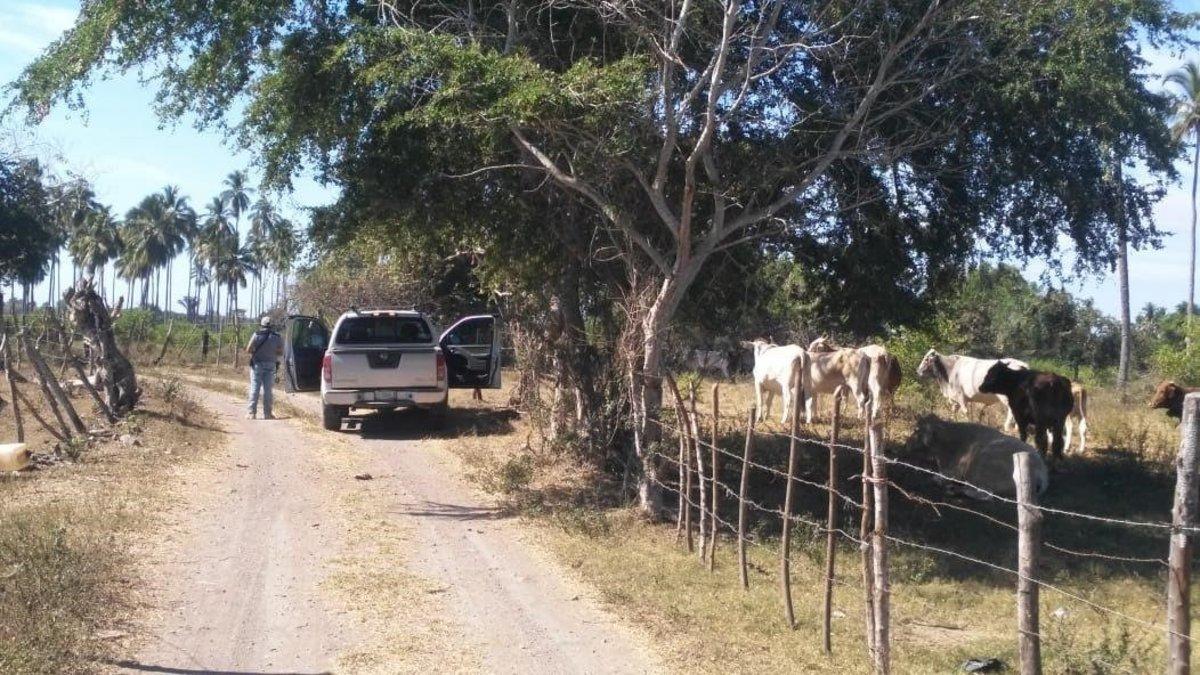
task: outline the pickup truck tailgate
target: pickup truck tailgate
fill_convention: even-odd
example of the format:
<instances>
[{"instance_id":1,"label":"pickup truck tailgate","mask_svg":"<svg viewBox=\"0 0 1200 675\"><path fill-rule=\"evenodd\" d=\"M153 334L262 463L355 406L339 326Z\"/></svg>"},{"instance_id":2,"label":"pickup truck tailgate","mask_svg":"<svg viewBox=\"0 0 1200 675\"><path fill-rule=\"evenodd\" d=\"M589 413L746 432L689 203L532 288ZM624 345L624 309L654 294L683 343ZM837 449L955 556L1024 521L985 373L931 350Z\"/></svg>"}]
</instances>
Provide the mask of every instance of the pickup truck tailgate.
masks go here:
<instances>
[{"instance_id":1,"label":"pickup truck tailgate","mask_svg":"<svg viewBox=\"0 0 1200 675\"><path fill-rule=\"evenodd\" d=\"M331 353L331 389L395 389L437 387L436 346L407 347L369 346L371 347L335 348Z\"/></svg>"}]
</instances>

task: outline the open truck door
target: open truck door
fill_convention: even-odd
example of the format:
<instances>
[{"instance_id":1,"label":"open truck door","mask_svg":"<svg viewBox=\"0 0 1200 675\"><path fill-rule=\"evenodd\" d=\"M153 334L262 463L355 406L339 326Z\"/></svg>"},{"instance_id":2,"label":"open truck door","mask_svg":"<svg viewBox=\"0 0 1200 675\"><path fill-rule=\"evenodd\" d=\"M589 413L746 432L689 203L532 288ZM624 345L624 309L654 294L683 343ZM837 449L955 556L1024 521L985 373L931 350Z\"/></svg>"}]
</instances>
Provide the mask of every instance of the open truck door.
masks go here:
<instances>
[{"instance_id":1,"label":"open truck door","mask_svg":"<svg viewBox=\"0 0 1200 675\"><path fill-rule=\"evenodd\" d=\"M285 356L285 382L287 391L315 391L320 389L321 379L322 360L329 343L329 332L323 321L317 317L297 315L291 315L286 318L284 332Z\"/></svg>"},{"instance_id":2,"label":"open truck door","mask_svg":"<svg viewBox=\"0 0 1200 675\"><path fill-rule=\"evenodd\" d=\"M446 357L449 387L471 389L478 388L498 389L501 385L501 370L500 327L496 317L489 315L476 315L461 318L440 336L439 344Z\"/></svg>"}]
</instances>

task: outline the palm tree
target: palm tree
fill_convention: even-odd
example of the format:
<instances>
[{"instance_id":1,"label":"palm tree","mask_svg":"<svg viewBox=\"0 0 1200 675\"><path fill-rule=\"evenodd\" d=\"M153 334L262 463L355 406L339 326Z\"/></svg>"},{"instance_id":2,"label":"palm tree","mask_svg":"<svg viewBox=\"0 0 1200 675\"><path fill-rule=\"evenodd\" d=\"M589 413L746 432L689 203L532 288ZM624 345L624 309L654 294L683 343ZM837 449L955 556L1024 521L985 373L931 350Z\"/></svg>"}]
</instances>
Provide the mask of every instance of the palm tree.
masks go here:
<instances>
[{"instance_id":1,"label":"palm tree","mask_svg":"<svg viewBox=\"0 0 1200 675\"><path fill-rule=\"evenodd\" d=\"M237 232L228 219L228 208L225 200L220 197L215 197L208 203L200 232L198 244L199 248L198 257L208 265L213 283L217 283L218 275L217 271L223 256L223 251L232 250L229 240L231 236L236 242ZM214 299L216 306L215 317L220 318L220 302L219 293L215 293L211 283L207 287L208 294L207 303L210 322L214 317Z\"/></svg>"},{"instance_id":2,"label":"palm tree","mask_svg":"<svg viewBox=\"0 0 1200 675\"><path fill-rule=\"evenodd\" d=\"M105 290L104 273L104 266L117 256L120 246L118 231L120 226L110 207L103 205L98 205L87 213L81 226L77 229L68 245L68 249L76 265L82 269L85 276L94 277L99 270L101 293Z\"/></svg>"},{"instance_id":3,"label":"palm tree","mask_svg":"<svg viewBox=\"0 0 1200 675\"><path fill-rule=\"evenodd\" d=\"M252 308L253 313L258 313L264 310L263 287L263 277L270 267L268 259L270 242L276 235L280 219L274 208L267 200L260 197L254 205L251 215L251 224L247 244L254 258L256 269L255 280L258 287L256 293L252 292L252 296L255 304Z\"/></svg>"},{"instance_id":4,"label":"palm tree","mask_svg":"<svg viewBox=\"0 0 1200 675\"><path fill-rule=\"evenodd\" d=\"M162 229L161 235L168 250L168 258L166 262L166 300L163 306L167 312L171 306L172 274L172 264L175 257L190 245L195 233L196 225L196 214L188 204L188 198L179 194L179 187L168 185L159 194L164 207Z\"/></svg>"},{"instance_id":5,"label":"palm tree","mask_svg":"<svg viewBox=\"0 0 1200 675\"><path fill-rule=\"evenodd\" d=\"M1168 75L1166 81L1177 86L1180 90L1176 100L1172 132L1175 139L1180 142L1190 135L1194 146L1192 191L1191 195L1192 211L1188 292L1186 321L1187 341L1190 347L1192 309L1194 305L1195 285L1197 213L1197 182L1200 175L1200 66L1193 62L1189 62L1182 68Z\"/></svg>"}]
</instances>

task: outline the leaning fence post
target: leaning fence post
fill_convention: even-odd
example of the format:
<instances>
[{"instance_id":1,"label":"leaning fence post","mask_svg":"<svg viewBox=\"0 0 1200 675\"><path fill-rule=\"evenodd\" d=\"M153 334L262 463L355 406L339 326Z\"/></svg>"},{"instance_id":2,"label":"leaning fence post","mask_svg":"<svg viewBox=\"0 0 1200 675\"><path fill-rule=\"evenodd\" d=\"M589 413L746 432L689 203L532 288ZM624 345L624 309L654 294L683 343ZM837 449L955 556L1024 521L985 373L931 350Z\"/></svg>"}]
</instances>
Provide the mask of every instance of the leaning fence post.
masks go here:
<instances>
[{"instance_id":1,"label":"leaning fence post","mask_svg":"<svg viewBox=\"0 0 1200 675\"><path fill-rule=\"evenodd\" d=\"M753 450L757 410L751 408L747 427L739 489L738 520L738 553L740 578L743 589L749 589L746 549L746 496L748 485L749 467Z\"/></svg>"},{"instance_id":2,"label":"leaning fence post","mask_svg":"<svg viewBox=\"0 0 1200 675\"><path fill-rule=\"evenodd\" d=\"M24 442L25 438L23 422L21 413L13 361L11 357L11 350L8 338L7 328L5 326L2 347L5 374L9 389L13 410L17 442Z\"/></svg>"},{"instance_id":3,"label":"leaning fence post","mask_svg":"<svg viewBox=\"0 0 1200 675\"><path fill-rule=\"evenodd\" d=\"M718 451L719 437L719 385L714 383L712 387L712 437L711 441L710 478L711 493L710 500L710 539L708 547L708 568L711 573L715 566L715 552L718 531L719 475L718 471L719 463Z\"/></svg>"},{"instance_id":4,"label":"leaning fence post","mask_svg":"<svg viewBox=\"0 0 1200 675\"><path fill-rule=\"evenodd\" d=\"M831 654L831 628L833 585L835 570L837 515L837 481L838 477L837 450L841 408L841 397L834 396L829 446L828 469L828 504L826 534L826 549L823 616L823 647L826 654Z\"/></svg>"},{"instance_id":5,"label":"leaning fence post","mask_svg":"<svg viewBox=\"0 0 1200 675\"><path fill-rule=\"evenodd\" d=\"M1022 452L1014 455L1014 477L1018 507L1018 561L1017 612L1020 671L1023 675L1040 675L1042 671L1041 665L1039 615L1039 587L1036 580L1040 555L1042 514L1037 505L1032 452Z\"/></svg>"},{"instance_id":6,"label":"leaning fence post","mask_svg":"<svg viewBox=\"0 0 1200 675\"><path fill-rule=\"evenodd\" d=\"M792 401L787 478L783 511L780 548L780 571L781 593L784 605L785 619L789 628L795 628L795 621L790 579L790 534L793 509L792 505L793 499L795 469L799 428L800 404L803 394L800 373L798 368L793 378L792 389Z\"/></svg>"},{"instance_id":7,"label":"leaning fence post","mask_svg":"<svg viewBox=\"0 0 1200 675\"><path fill-rule=\"evenodd\" d=\"M1192 393L1185 396L1182 416L1180 449L1176 461L1177 479L1175 491L1168 563L1167 614L1168 646L1168 674L1183 675L1190 673L1190 573L1193 551L1192 531L1197 525L1197 463L1200 452L1200 394Z\"/></svg>"},{"instance_id":8,"label":"leaning fence post","mask_svg":"<svg viewBox=\"0 0 1200 675\"><path fill-rule=\"evenodd\" d=\"M884 420L876 420L871 409L873 402L868 404L867 413L870 442L874 499L874 527L872 536L873 570L874 575L873 597L875 638L875 671L877 675L885 675L890 672L890 591L888 550L886 542L888 523L888 496L887 469L884 440Z\"/></svg>"}]
</instances>

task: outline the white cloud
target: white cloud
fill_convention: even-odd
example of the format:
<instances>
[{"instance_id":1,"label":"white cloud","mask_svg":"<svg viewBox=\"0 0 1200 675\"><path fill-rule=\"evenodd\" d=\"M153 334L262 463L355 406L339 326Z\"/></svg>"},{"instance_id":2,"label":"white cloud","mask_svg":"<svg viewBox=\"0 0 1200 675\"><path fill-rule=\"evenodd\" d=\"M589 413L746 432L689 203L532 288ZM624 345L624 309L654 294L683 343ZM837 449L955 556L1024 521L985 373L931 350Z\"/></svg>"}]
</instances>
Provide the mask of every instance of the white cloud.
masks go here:
<instances>
[{"instance_id":1,"label":"white cloud","mask_svg":"<svg viewBox=\"0 0 1200 675\"><path fill-rule=\"evenodd\" d=\"M0 6L0 52L6 52L24 57L33 57L73 25L78 12L76 8L30 2L22 2Z\"/></svg>"}]
</instances>

